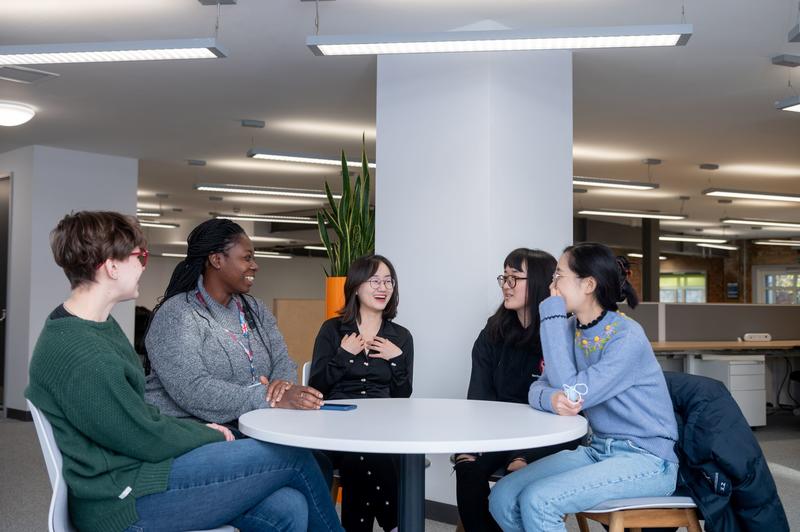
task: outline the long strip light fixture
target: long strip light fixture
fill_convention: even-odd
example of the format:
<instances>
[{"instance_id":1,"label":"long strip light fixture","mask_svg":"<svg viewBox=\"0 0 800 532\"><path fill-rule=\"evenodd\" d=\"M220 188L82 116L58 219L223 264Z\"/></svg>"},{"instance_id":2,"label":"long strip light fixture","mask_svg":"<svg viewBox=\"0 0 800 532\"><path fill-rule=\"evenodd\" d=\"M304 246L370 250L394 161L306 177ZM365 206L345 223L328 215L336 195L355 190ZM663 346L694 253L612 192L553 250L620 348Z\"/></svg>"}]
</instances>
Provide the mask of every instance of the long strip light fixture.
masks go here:
<instances>
[{"instance_id":1,"label":"long strip light fixture","mask_svg":"<svg viewBox=\"0 0 800 532\"><path fill-rule=\"evenodd\" d=\"M217 215L216 218L221 219L226 219L234 221L264 222L317 225L318 223L316 218L296 216L268 215L232 214L234 215Z\"/></svg>"},{"instance_id":2,"label":"long strip light fixture","mask_svg":"<svg viewBox=\"0 0 800 532\"><path fill-rule=\"evenodd\" d=\"M165 228L171 229L179 227L179 224L172 223L168 223L156 222L140 220L139 225L143 227L156 228Z\"/></svg>"},{"instance_id":3,"label":"long strip light fixture","mask_svg":"<svg viewBox=\"0 0 800 532\"><path fill-rule=\"evenodd\" d=\"M561 28L522 31L510 30L480 31L456 31L450 32L374 35L349 35L309 36L306 41L307 46L316 56L347 55L370 55L393 54L539 50L561 50L605 48L658 47L681 46L687 43L693 32L692 24L607 27Z\"/></svg>"},{"instance_id":4,"label":"long strip light fixture","mask_svg":"<svg viewBox=\"0 0 800 532\"><path fill-rule=\"evenodd\" d=\"M794 95L789 97L775 102L775 108L779 110L795 112L800 112L800 95Z\"/></svg>"},{"instance_id":5,"label":"long strip light fixture","mask_svg":"<svg viewBox=\"0 0 800 532\"><path fill-rule=\"evenodd\" d=\"M247 156L255 159L285 162L337 166L341 166L341 159L333 159L307 155L278 153L253 148L247 151ZM348 167L356 167L361 168L361 161L346 161ZM372 162L368 162L368 168L376 168L376 164Z\"/></svg>"},{"instance_id":6,"label":"long strip light fixture","mask_svg":"<svg viewBox=\"0 0 800 532\"><path fill-rule=\"evenodd\" d=\"M702 195L739 199L751 199L772 201L793 202L800 202L800 195L790 194L783 194L763 192L714 188L710 188L702 191Z\"/></svg>"},{"instance_id":7,"label":"long strip light fixture","mask_svg":"<svg viewBox=\"0 0 800 532\"><path fill-rule=\"evenodd\" d=\"M641 182L588 177L578 176L573 176L573 185L587 186L609 188L635 190L651 190L659 188L659 184L655 183Z\"/></svg>"},{"instance_id":8,"label":"long strip light fixture","mask_svg":"<svg viewBox=\"0 0 800 532\"><path fill-rule=\"evenodd\" d=\"M727 218L723 218L719 221L724 224L750 225L753 226L781 227L792 228L796 228L800 229L800 223L794 222L789 222L773 220L751 219Z\"/></svg>"},{"instance_id":9,"label":"long strip light fixture","mask_svg":"<svg viewBox=\"0 0 800 532\"><path fill-rule=\"evenodd\" d=\"M636 211L625 211L605 210L602 209L598 210L579 210L577 214L599 216L618 217L643 219L676 220L682 220L687 218L687 216L682 214L672 214L656 213Z\"/></svg>"},{"instance_id":10,"label":"long strip light fixture","mask_svg":"<svg viewBox=\"0 0 800 532\"><path fill-rule=\"evenodd\" d=\"M139 217L160 217L161 213L156 211L152 211L140 210L137 209L136 216Z\"/></svg>"},{"instance_id":11,"label":"long strip light fixture","mask_svg":"<svg viewBox=\"0 0 800 532\"><path fill-rule=\"evenodd\" d=\"M715 244L724 244L728 240L722 239L706 238L698 237L694 237L678 235L663 235L659 236L659 241L678 242L698 243Z\"/></svg>"},{"instance_id":12,"label":"long strip light fixture","mask_svg":"<svg viewBox=\"0 0 800 532\"><path fill-rule=\"evenodd\" d=\"M643 258L643 254L639 253L629 253L626 255L632 258ZM659 260L667 260L667 256L659 255Z\"/></svg>"},{"instance_id":13,"label":"long strip light fixture","mask_svg":"<svg viewBox=\"0 0 800 532\"><path fill-rule=\"evenodd\" d=\"M72 43L28 45L12 45L0 46L0 65L60 64L69 63L116 62L135 61L219 58L226 57L226 53L218 46L215 38L199 38L194 39L152 40L145 41Z\"/></svg>"},{"instance_id":14,"label":"long strip light fixture","mask_svg":"<svg viewBox=\"0 0 800 532\"><path fill-rule=\"evenodd\" d=\"M291 259L292 257L291 255L276 253L278 252L255 251L253 255L257 258L263 258L286 259Z\"/></svg>"},{"instance_id":15,"label":"long strip light fixture","mask_svg":"<svg viewBox=\"0 0 800 532\"><path fill-rule=\"evenodd\" d=\"M245 194L284 197L323 199L327 198L325 191L319 190L256 186L225 184L195 184L194 189L200 191L220 192L224 193ZM341 199L341 194L331 194L336 199Z\"/></svg>"},{"instance_id":16,"label":"long strip light fixture","mask_svg":"<svg viewBox=\"0 0 800 532\"><path fill-rule=\"evenodd\" d=\"M697 246L700 247L716 249L727 250L736 250L740 249L737 246L720 244L704 243L697 243Z\"/></svg>"},{"instance_id":17,"label":"long strip light fixture","mask_svg":"<svg viewBox=\"0 0 800 532\"><path fill-rule=\"evenodd\" d=\"M753 242L758 245L778 246L795 247L800 247L800 240L788 240L772 239L767 240L757 241Z\"/></svg>"}]
</instances>

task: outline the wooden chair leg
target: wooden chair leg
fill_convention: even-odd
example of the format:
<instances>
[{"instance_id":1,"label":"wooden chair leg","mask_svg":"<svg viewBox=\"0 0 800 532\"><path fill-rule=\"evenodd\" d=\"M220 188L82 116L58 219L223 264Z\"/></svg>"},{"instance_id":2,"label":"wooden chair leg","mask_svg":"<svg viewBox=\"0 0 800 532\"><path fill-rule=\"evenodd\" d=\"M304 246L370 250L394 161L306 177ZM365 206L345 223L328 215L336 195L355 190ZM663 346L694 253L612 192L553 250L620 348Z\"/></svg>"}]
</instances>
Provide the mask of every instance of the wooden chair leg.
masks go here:
<instances>
[{"instance_id":1,"label":"wooden chair leg","mask_svg":"<svg viewBox=\"0 0 800 532\"><path fill-rule=\"evenodd\" d=\"M588 522L585 516L581 514L576 514L576 520L577 520L580 532L590 532Z\"/></svg>"},{"instance_id":2,"label":"wooden chair leg","mask_svg":"<svg viewBox=\"0 0 800 532\"><path fill-rule=\"evenodd\" d=\"M624 516L623 512L612 512L610 515L609 532L624 532Z\"/></svg>"},{"instance_id":3,"label":"wooden chair leg","mask_svg":"<svg viewBox=\"0 0 800 532\"><path fill-rule=\"evenodd\" d=\"M686 509L687 527L688 532L701 532L701 529L696 510L694 508Z\"/></svg>"}]
</instances>

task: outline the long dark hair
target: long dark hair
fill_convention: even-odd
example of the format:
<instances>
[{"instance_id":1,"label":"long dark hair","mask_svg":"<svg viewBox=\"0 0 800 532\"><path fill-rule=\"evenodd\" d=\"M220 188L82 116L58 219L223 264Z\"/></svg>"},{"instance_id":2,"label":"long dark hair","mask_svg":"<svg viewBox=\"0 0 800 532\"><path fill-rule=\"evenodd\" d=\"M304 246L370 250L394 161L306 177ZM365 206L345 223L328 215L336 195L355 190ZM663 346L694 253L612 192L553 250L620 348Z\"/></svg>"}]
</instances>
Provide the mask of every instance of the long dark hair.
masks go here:
<instances>
[{"instance_id":1,"label":"long dark hair","mask_svg":"<svg viewBox=\"0 0 800 532\"><path fill-rule=\"evenodd\" d=\"M601 243L586 242L567 247L563 252L569 255L569 267L580 278L592 277L596 280L595 298L604 310L618 311L618 302L626 301L631 308L635 308L639 302L638 295L629 280L630 272L630 263L625 257L616 257L610 248Z\"/></svg>"},{"instance_id":2,"label":"long dark hair","mask_svg":"<svg viewBox=\"0 0 800 532\"><path fill-rule=\"evenodd\" d=\"M527 329L522 327L516 311L507 309L502 303L495 313L487 321L487 332L490 340L495 343L502 343L518 347L535 345L539 343L539 304L549 296L549 286L558 261L547 252L537 249L519 248L514 250L505 258L504 267L509 267L521 271L526 270L527 281L526 302L530 319L530 323Z\"/></svg>"},{"instance_id":3,"label":"long dark hair","mask_svg":"<svg viewBox=\"0 0 800 532\"><path fill-rule=\"evenodd\" d=\"M357 259L349 266L344 288L345 296L345 305L339 312L343 322L348 323L358 323L360 306L357 294L358 288L378 271L380 264L385 264L389 270L394 283L394 289L383 311L382 316L384 320L391 320L396 316L399 303L399 286L395 269L391 262L386 257L379 255L367 255Z\"/></svg>"},{"instance_id":4,"label":"long dark hair","mask_svg":"<svg viewBox=\"0 0 800 532\"><path fill-rule=\"evenodd\" d=\"M238 242L246 234L243 228L233 221L225 219L210 219L196 226L187 238L188 249L186 258L177 264L172 274L168 285L163 296L153 310L146 332L145 337L156 314L167 300L177 295L189 292L196 288L200 276L206 267L208 256L215 253L224 253ZM267 350L271 353L271 345L265 341L257 321L254 316L252 305L248 299L256 300L251 296L246 298L246 294L240 294L247 322L251 329L255 330ZM148 374L150 370L150 363L148 358L145 362L145 370Z\"/></svg>"}]
</instances>

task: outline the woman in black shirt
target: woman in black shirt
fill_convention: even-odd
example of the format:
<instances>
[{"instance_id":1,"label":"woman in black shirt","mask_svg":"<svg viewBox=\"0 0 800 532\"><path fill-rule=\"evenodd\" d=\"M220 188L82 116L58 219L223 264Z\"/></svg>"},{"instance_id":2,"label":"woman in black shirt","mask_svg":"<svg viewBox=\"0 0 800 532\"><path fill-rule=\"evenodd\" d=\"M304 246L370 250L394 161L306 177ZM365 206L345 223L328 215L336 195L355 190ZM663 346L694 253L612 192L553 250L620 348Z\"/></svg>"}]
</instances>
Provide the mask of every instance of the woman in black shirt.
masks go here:
<instances>
[{"instance_id":1,"label":"woman in black shirt","mask_svg":"<svg viewBox=\"0 0 800 532\"><path fill-rule=\"evenodd\" d=\"M472 353L472 370L467 399L511 402L527 404L530 385L541 375L544 365L539 334L539 303L549 296L549 288L557 263L553 256L543 251L520 248L511 252L504 261L504 273L496 278L503 292L503 302L476 339ZM572 449L578 445L577 441L563 445L534 449L475 454L465 453L456 455L457 501L460 518L466 532L501 531L488 511L489 478L501 467L504 474L518 470L533 461L563 449Z\"/></svg>"},{"instance_id":2,"label":"woman in black shirt","mask_svg":"<svg viewBox=\"0 0 800 532\"><path fill-rule=\"evenodd\" d=\"M338 317L327 320L322 326L316 338L309 381L309 385L320 391L326 399L347 399L409 397L412 391L413 357L413 344L411 335L407 329L391 321L396 315L399 298L396 274L393 265L383 256L373 255L357 259L350 267L345 284L345 305ZM397 473L395 461L391 455L328 452L340 473L343 492L342 509L342 524L348 532L372 531L374 518L386 532L397 528Z\"/></svg>"}]
</instances>

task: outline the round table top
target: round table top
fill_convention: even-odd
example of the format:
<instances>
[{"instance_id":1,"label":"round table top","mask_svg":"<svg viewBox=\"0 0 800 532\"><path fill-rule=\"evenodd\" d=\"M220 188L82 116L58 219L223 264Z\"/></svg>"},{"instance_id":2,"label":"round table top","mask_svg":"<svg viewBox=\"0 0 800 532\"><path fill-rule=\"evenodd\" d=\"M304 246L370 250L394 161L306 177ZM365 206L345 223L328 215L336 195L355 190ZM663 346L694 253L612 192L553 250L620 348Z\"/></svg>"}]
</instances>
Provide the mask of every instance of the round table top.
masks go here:
<instances>
[{"instance_id":1,"label":"round table top","mask_svg":"<svg viewBox=\"0 0 800 532\"><path fill-rule=\"evenodd\" d=\"M582 437L587 431L587 422L582 416L560 416L536 410L524 404L456 399L413 398L409 399L371 399L327 401L331 403L357 404L357 409L348 411L267 409L254 410L239 417L239 430L250 437L269 442L307 448L344 451L411 454L498 451L542 447L566 442Z\"/></svg>"}]
</instances>

